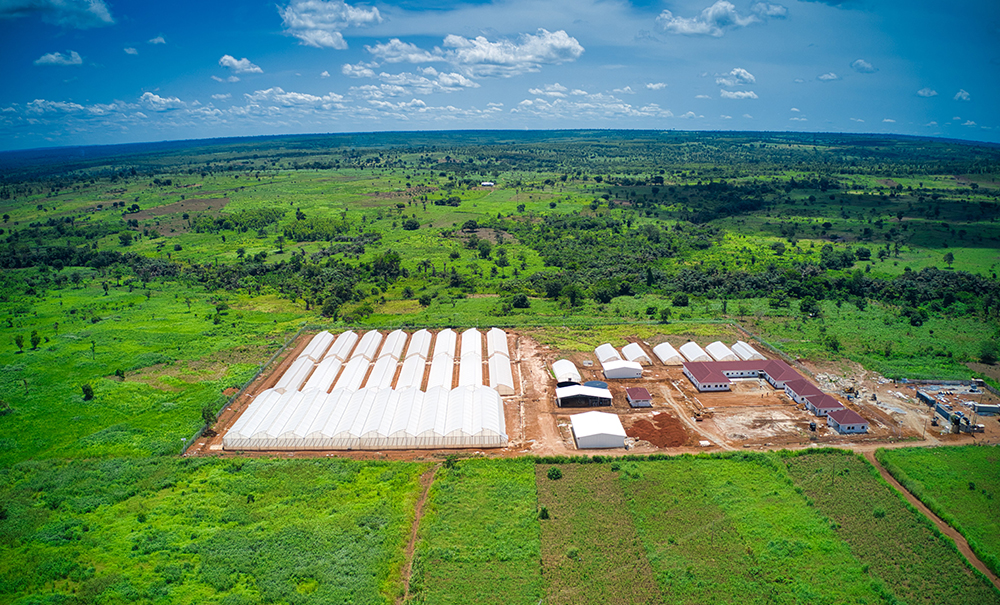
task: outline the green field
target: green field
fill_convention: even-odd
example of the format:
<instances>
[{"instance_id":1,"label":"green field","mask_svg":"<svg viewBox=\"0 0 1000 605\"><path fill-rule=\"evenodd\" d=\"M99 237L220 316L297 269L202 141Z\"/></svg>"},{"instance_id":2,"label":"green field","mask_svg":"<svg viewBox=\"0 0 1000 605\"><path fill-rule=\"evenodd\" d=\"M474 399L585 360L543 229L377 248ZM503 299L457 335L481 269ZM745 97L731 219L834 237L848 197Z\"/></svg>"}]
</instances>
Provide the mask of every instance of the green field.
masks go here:
<instances>
[{"instance_id":1,"label":"green field","mask_svg":"<svg viewBox=\"0 0 1000 605\"><path fill-rule=\"evenodd\" d=\"M889 450L879 449L876 455L878 459L895 478L939 516L963 534L978 557L995 573L1000 573L1000 519L997 514L998 506L996 498L1000 498L1000 452L997 447L964 446L951 448L909 448Z\"/></svg>"}]
</instances>

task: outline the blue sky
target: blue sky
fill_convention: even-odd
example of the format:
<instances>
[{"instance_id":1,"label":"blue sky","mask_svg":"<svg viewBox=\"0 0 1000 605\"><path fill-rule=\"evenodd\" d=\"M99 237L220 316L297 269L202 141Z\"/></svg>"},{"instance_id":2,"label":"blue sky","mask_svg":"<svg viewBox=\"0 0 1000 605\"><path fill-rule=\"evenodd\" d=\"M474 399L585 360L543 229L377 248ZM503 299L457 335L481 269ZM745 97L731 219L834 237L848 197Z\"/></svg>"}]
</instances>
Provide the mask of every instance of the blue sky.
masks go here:
<instances>
[{"instance_id":1,"label":"blue sky","mask_svg":"<svg viewBox=\"0 0 1000 605\"><path fill-rule=\"evenodd\" d=\"M71 0L0 0L0 61L6 81L0 92L0 149L270 134L396 130L593 128L866 132L923 135L1000 142L1000 1L947 2L890 0L726 1L510 0L458 3L443 0L357 3L328 0L297 0L224 2Z\"/></svg>"}]
</instances>

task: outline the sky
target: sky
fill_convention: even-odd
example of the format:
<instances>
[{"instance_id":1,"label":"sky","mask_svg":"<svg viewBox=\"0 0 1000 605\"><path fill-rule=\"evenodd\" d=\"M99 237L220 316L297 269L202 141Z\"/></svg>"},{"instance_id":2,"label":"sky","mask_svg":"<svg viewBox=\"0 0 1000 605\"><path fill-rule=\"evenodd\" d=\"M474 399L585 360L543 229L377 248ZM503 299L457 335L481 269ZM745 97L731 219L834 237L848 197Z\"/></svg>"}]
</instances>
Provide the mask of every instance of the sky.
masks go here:
<instances>
[{"instance_id":1,"label":"sky","mask_svg":"<svg viewBox=\"0 0 1000 605\"><path fill-rule=\"evenodd\" d=\"M0 89L0 150L272 134L471 129L590 129L726 130L888 133L1000 142L1000 2L992 0L950 2L917 0L635 0L546 0L345 2L341 0L216 1L0 0L0 63L5 83Z\"/></svg>"}]
</instances>

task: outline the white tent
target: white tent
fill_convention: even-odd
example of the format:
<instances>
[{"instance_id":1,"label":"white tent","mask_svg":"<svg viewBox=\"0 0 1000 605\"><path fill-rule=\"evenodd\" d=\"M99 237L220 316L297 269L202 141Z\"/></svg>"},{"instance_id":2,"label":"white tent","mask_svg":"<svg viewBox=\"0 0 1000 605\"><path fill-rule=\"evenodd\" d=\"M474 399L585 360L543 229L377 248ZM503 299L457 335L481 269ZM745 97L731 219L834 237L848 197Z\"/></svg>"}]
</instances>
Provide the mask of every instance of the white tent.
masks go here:
<instances>
[{"instance_id":1,"label":"white tent","mask_svg":"<svg viewBox=\"0 0 1000 605\"><path fill-rule=\"evenodd\" d=\"M608 361L623 359L616 349L608 342L597 347L594 352L599 361L603 364Z\"/></svg>"},{"instance_id":2,"label":"white tent","mask_svg":"<svg viewBox=\"0 0 1000 605\"><path fill-rule=\"evenodd\" d=\"M359 338L357 334L351 331L347 331L339 335L324 357L335 357L344 362L348 360L353 349Z\"/></svg>"},{"instance_id":3,"label":"white tent","mask_svg":"<svg viewBox=\"0 0 1000 605\"><path fill-rule=\"evenodd\" d=\"M392 357L398 361L402 357L407 338L407 334L401 330L395 330L386 337L382 347L378 354L379 358L388 356Z\"/></svg>"},{"instance_id":4,"label":"white tent","mask_svg":"<svg viewBox=\"0 0 1000 605\"><path fill-rule=\"evenodd\" d=\"M613 360L602 364L603 368L603 372L606 379L626 379L641 378L642 374L642 366L635 362L620 360Z\"/></svg>"},{"instance_id":5,"label":"white tent","mask_svg":"<svg viewBox=\"0 0 1000 605\"><path fill-rule=\"evenodd\" d=\"M433 358L430 368L427 381L427 391L435 387L440 387L450 389L452 386L454 371L454 358L448 355L438 355Z\"/></svg>"},{"instance_id":6,"label":"white tent","mask_svg":"<svg viewBox=\"0 0 1000 605\"><path fill-rule=\"evenodd\" d=\"M500 353L489 358L488 366L490 387L494 389L502 396L507 396L515 394L514 382L512 372L511 363L508 357Z\"/></svg>"},{"instance_id":7,"label":"white tent","mask_svg":"<svg viewBox=\"0 0 1000 605\"><path fill-rule=\"evenodd\" d=\"M353 357L347 363L334 384L334 389L344 389L354 391L360 388L364 380L371 362L363 357Z\"/></svg>"},{"instance_id":8,"label":"white tent","mask_svg":"<svg viewBox=\"0 0 1000 605\"><path fill-rule=\"evenodd\" d=\"M742 359L746 361L755 360L765 360L766 358L757 351L750 345L743 341L738 341L732 346L732 351Z\"/></svg>"},{"instance_id":9,"label":"white tent","mask_svg":"<svg viewBox=\"0 0 1000 605\"><path fill-rule=\"evenodd\" d=\"M459 368L459 378L457 386L461 387L468 386L483 386L483 367L481 355L471 353L462 356Z\"/></svg>"},{"instance_id":10,"label":"white tent","mask_svg":"<svg viewBox=\"0 0 1000 605\"><path fill-rule=\"evenodd\" d=\"M314 389L320 390L325 393L329 391L341 369L343 364L337 357L326 357L317 365L315 370L303 387L303 391Z\"/></svg>"},{"instance_id":11,"label":"white tent","mask_svg":"<svg viewBox=\"0 0 1000 605\"><path fill-rule=\"evenodd\" d=\"M653 347L653 351L664 365L681 365L684 360L677 350L670 344L665 342Z\"/></svg>"},{"instance_id":12,"label":"white tent","mask_svg":"<svg viewBox=\"0 0 1000 605\"><path fill-rule=\"evenodd\" d=\"M717 361L738 361L739 359L733 351L728 348L725 344L720 341L715 341L706 346L706 352Z\"/></svg>"},{"instance_id":13,"label":"white tent","mask_svg":"<svg viewBox=\"0 0 1000 605\"><path fill-rule=\"evenodd\" d=\"M568 360L563 359L555 361L551 366L557 382L581 382L582 378L577 368L573 362Z\"/></svg>"},{"instance_id":14,"label":"white tent","mask_svg":"<svg viewBox=\"0 0 1000 605\"><path fill-rule=\"evenodd\" d=\"M622 353L626 360L644 365L651 365L652 361L641 346L637 343L631 343L622 348Z\"/></svg>"},{"instance_id":15,"label":"white tent","mask_svg":"<svg viewBox=\"0 0 1000 605\"><path fill-rule=\"evenodd\" d=\"M408 359L414 356L418 356L426 360L429 356L430 348L432 340L432 336L430 332L425 329L421 329L411 335L405 357Z\"/></svg>"},{"instance_id":16,"label":"white tent","mask_svg":"<svg viewBox=\"0 0 1000 605\"><path fill-rule=\"evenodd\" d=\"M690 341L680 347L679 351L689 362L709 362L713 360L697 343Z\"/></svg>"},{"instance_id":17,"label":"white tent","mask_svg":"<svg viewBox=\"0 0 1000 605\"><path fill-rule=\"evenodd\" d=\"M278 380L273 388L277 391L283 393L287 391L298 391L302 386L314 368L314 363L307 357L300 357L294 361Z\"/></svg>"},{"instance_id":18,"label":"white tent","mask_svg":"<svg viewBox=\"0 0 1000 605\"><path fill-rule=\"evenodd\" d=\"M575 436L578 449L594 449L619 448L624 447L624 441L627 435L617 415L603 412L591 411L570 416L574 436Z\"/></svg>"},{"instance_id":19,"label":"white tent","mask_svg":"<svg viewBox=\"0 0 1000 605\"><path fill-rule=\"evenodd\" d=\"M421 389L422 384L426 366L426 360L422 357L418 355L414 355L407 358L403 364L396 385L396 389L411 388Z\"/></svg>"},{"instance_id":20,"label":"white tent","mask_svg":"<svg viewBox=\"0 0 1000 605\"><path fill-rule=\"evenodd\" d=\"M461 352L460 356L463 357L470 354L474 354L481 357L482 355L482 335L476 328L471 328L462 333L461 340Z\"/></svg>"},{"instance_id":21,"label":"white tent","mask_svg":"<svg viewBox=\"0 0 1000 605\"><path fill-rule=\"evenodd\" d=\"M509 359L510 355L507 339L507 335L504 331L497 328L492 328L487 334L487 348L488 356L492 358L495 354L501 354L505 356Z\"/></svg>"},{"instance_id":22,"label":"white tent","mask_svg":"<svg viewBox=\"0 0 1000 605\"><path fill-rule=\"evenodd\" d=\"M370 361L374 360L377 351L382 340L382 335L376 330L371 330L363 335L352 356L352 360L355 358L362 357Z\"/></svg>"},{"instance_id":23,"label":"white tent","mask_svg":"<svg viewBox=\"0 0 1000 605\"><path fill-rule=\"evenodd\" d=\"M391 356L385 356L379 358L373 366L372 370L365 384L365 388L375 388L386 389L390 387L396 371L397 365L397 359Z\"/></svg>"},{"instance_id":24,"label":"white tent","mask_svg":"<svg viewBox=\"0 0 1000 605\"><path fill-rule=\"evenodd\" d=\"M315 335L306 346L300 354L298 358L307 357L314 363L320 361L323 357L327 350L334 341L334 337L329 331L322 331Z\"/></svg>"},{"instance_id":25,"label":"white tent","mask_svg":"<svg viewBox=\"0 0 1000 605\"><path fill-rule=\"evenodd\" d=\"M437 333L435 340L433 352L433 357L437 357L444 354L454 357L456 352L457 336L455 332L450 329L446 329Z\"/></svg>"}]
</instances>

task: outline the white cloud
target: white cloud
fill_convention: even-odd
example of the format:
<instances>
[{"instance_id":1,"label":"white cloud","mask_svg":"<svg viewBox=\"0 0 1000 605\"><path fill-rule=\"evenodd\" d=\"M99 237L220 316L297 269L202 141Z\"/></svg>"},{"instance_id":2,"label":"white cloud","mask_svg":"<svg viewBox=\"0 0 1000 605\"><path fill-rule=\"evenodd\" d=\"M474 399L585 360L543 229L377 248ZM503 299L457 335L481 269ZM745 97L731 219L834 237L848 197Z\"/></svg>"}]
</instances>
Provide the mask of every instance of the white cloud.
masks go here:
<instances>
[{"instance_id":1,"label":"white cloud","mask_svg":"<svg viewBox=\"0 0 1000 605\"><path fill-rule=\"evenodd\" d=\"M765 2L759 2L752 5L750 10L764 18L783 18L787 16L787 8L782 5Z\"/></svg>"},{"instance_id":2,"label":"white cloud","mask_svg":"<svg viewBox=\"0 0 1000 605\"><path fill-rule=\"evenodd\" d=\"M758 97L755 92L751 91L735 91L721 90L720 94L722 98L733 99L757 99Z\"/></svg>"},{"instance_id":3,"label":"white cloud","mask_svg":"<svg viewBox=\"0 0 1000 605\"><path fill-rule=\"evenodd\" d=\"M919 96L927 98L937 96L937 92L930 88L926 87L920 90L915 93Z\"/></svg>"},{"instance_id":4,"label":"white cloud","mask_svg":"<svg viewBox=\"0 0 1000 605\"><path fill-rule=\"evenodd\" d=\"M648 83L644 86L650 90L662 90L668 85L660 81L655 83Z\"/></svg>"},{"instance_id":5,"label":"white cloud","mask_svg":"<svg viewBox=\"0 0 1000 605\"><path fill-rule=\"evenodd\" d=\"M623 88L615 89L614 88L612 92L620 94L635 94L635 91L632 90L630 86L626 86Z\"/></svg>"},{"instance_id":6,"label":"white cloud","mask_svg":"<svg viewBox=\"0 0 1000 605\"><path fill-rule=\"evenodd\" d=\"M444 46L452 50L445 52L445 59L463 71L470 77L485 76L509 77L529 72L539 71L542 65L559 64L574 61L583 54L584 49L577 40L562 30L552 32L540 28L536 34L523 34L518 41L504 40L491 42L483 36L469 39L454 35L447 36L444 40Z\"/></svg>"},{"instance_id":7,"label":"white cloud","mask_svg":"<svg viewBox=\"0 0 1000 605\"><path fill-rule=\"evenodd\" d=\"M81 56L75 51L68 51L67 56L59 52L48 53L39 58L34 61L34 65L55 65L64 66L81 65L83 62Z\"/></svg>"},{"instance_id":8,"label":"white cloud","mask_svg":"<svg viewBox=\"0 0 1000 605\"><path fill-rule=\"evenodd\" d=\"M155 111L167 111L186 107L186 104L177 97L162 97L151 92L146 92L139 99L140 104L149 109Z\"/></svg>"},{"instance_id":9,"label":"white cloud","mask_svg":"<svg viewBox=\"0 0 1000 605\"><path fill-rule=\"evenodd\" d=\"M792 112L800 112L799 108L793 107L791 109Z\"/></svg>"},{"instance_id":10,"label":"white cloud","mask_svg":"<svg viewBox=\"0 0 1000 605\"><path fill-rule=\"evenodd\" d=\"M895 123L896 121L896 120L888 118L886 118L881 121L884 123Z\"/></svg>"},{"instance_id":11,"label":"white cloud","mask_svg":"<svg viewBox=\"0 0 1000 605\"><path fill-rule=\"evenodd\" d=\"M828 73L817 76L817 79L824 81L833 81L838 80L841 78L833 72L828 72Z\"/></svg>"},{"instance_id":12,"label":"white cloud","mask_svg":"<svg viewBox=\"0 0 1000 605\"><path fill-rule=\"evenodd\" d=\"M792 117L791 119L790 117L790 121L795 121L804 122L809 120L807 118L799 117Z\"/></svg>"},{"instance_id":13,"label":"white cloud","mask_svg":"<svg viewBox=\"0 0 1000 605\"><path fill-rule=\"evenodd\" d=\"M215 94L211 95L212 99L220 101L228 99L232 97L233 96L229 93L224 93L226 94Z\"/></svg>"},{"instance_id":14,"label":"white cloud","mask_svg":"<svg viewBox=\"0 0 1000 605\"><path fill-rule=\"evenodd\" d=\"M214 75L210 77L217 82L225 82L232 83L239 82L240 78L234 75L232 75L224 79L220 77Z\"/></svg>"},{"instance_id":15,"label":"white cloud","mask_svg":"<svg viewBox=\"0 0 1000 605\"><path fill-rule=\"evenodd\" d=\"M968 120L961 125L964 126L968 126L970 127L978 125L973 121L972 120Z\"/></svg>"},{"instance_id":16,"label":"white cloud","mask_svg":"<svg viewBox=\"0 0 1000 605\"><path fill-rule=\"evenodd\" d=\"M755 76L743 68L734 68L730 73L716 76L716 83L721 86L733 87L733 86L749 84L756 82Z\"/></svg>"},{"instance_id":17,"label":"white cloud","mask_svg":"<svg viewBox=\"0 0 1000 605\"><path fill-rule=\"evenodd\" d=\"M970 101L971 95L966 91L964 89L960 89L955 95L953 99L956 100L966 101Z\"/></svg>"},{"instance_id":18,"label":"white cloud","mask_svg":"<svg viewBox=\"0 0 1000 605\"><path fill-rule=\"evenodd\" d=\"M237 60L232 56L227 54L220 58L219 65L227 68L238 74L245 73L263 73L263 70L258 66L254 64L246 58L244 58Z\"/></svg>"},{"instance_id":19,"label":"white cloud","mask_svg":"<svg viewBox=\"0 0 1000 605\"><path fill-rule=\"evenodd\" d=\"M371 78L375 77L375 73L372 67L377 67L377 63L367 63L362 62L357 64L344 64L341 69L342 74L351 77L361 78L364 77Z\"/></svg>"},{"instance_id":20,"label":"white cloud","mask_svg":"<svg viewBox=\"0 0 1000 605\"><path fill-rule=\"evenodd\" d=\"M708 35L721 38L726 29L732 29L747 26L761 20L754 15L740 16L733 4L725 0L718 0L715 4L705 9L697 17L687 18L674 16L669 10L664 10L656 19L657 24L667 33L690 35Z\"/></svg>"},{"instance_id":21,"label":"white cloud","mask_svg":"<svg viewBox=\"0 0 1000 605\"><path fill-rule=\"evenodd\" d=\"M0 19L25 17L37 14L45 22L65 27L84 29L111 25L115 22L104 0L0 0Z\"/></svg>"},{"instance_id":22,"label":"white cloud","mask_svg":"<svg viewBox=\"0 0 1000 605\"><path fill-rule=\"evenodd\" d=\"M748 119L753 119L753 116L749 114L743 114L743 116L741 117Z\"/></svg>"},{"instance_id":23,"label":"white cloud","mask_svg":"<svg viewBox=\"0 0 1000 605\"><path fill-rule=\"evenodd\" d=\"M379 73L378 78L387 85L399 87L406 90L412 89L419 94L430 94L436 92L454 92L466 88L478 88L480 85L461 74L455 73L440 73L432 68L426 68L422 75L405 72L397 74ZM411 94L408 92L399 94Z\"/></svg>"},{"instance_id":24,"label":"white cloud","mask_svg":"<svg viewBox=\"0 0 1000 605\"><path fill-rule=\"evenodd\" d=\"M637 108L612 95L597 93L571 98L546 98L524 99L511 109L513 115L526 115L543 116L550 119L584 120L607 119L626 117L672 117L673 113L655 104L650 104Z\"/></svg>"},{"instance_id":25,"label":"white cloud","mask_svg":"<svg viewBox=\"0 0 1000 605\"><path fill-rule=\"evenodd\" d=\"M529 93L538 96L547 96L559 98L563 98L567 96L567 88L558 83L547 85L543 88L533 88L529 89Z\"/></svg>"},{"instance_id":26,"label":"white cloud","mask_svg":"<svg viewBox=\"0 0 1000 605\"><path fill-rule=\"evenodd\" d=\"M853 117L849 120L861 123L864 123L865 121L865 120L857 118L853 118Z\"/></svg>"},{"instance_id":27,"label":"white cloud","mask_svg":"<svg viewBox=\"0 0 1000 605\"><path fill-rule=\"evenodd\" d=\"M250 105L260 105L266 103L271 103L286 107L296 107L307 106L325 108L342 108L343 96L332 92L322 97L306 93L288 92L279 87L274 87L264 90L259 90L252 93L246 93L244 96Z\"/></svg>"},{"instance_id":28,"label":"white cloud","mask_svg":"<svg viewBox=\"0 0 1000 605\"><path fill-rule=\"evenodd\" d=\"M872 64L867 61L863 59L858 59L850 64L850 67L857 72L862 73L874 73L878 70Z\"/></svg>"},{"instance_id":29,"label":"white cloud","mask_svg":"<svg viewBox=\"0 0 1000 605\"><path fill-rule=\"evenodd\" d=\"M722 114L724 115L720 115L720 118L723 119L727 120L732 119L732 116L726 115Z\"/></svg>"},{"instance_id":30,"label":"white cloud","mask_svg":"<svg viewBox=\"0 0 1000 605\"><path fill-rule=\"evenodd\" d=\"M148 40L149 45L150 44L157 45L166 44L165 38L161 35L160 35Z\"/></svg>"},{"instance_id":31,"label":"white cloud","mask_svg":"<svg viewBox=\"0 0 1000 605\"><path fill-rule=\"evenodd\" d=\"M131 55L138 55L138 52L136 48L131 47L127 47L123 49L125 53Z\"/></svg>"},{"instance_id":32,"label":"white cloud","mask_svg":"<svg viewBox=\"0 0 1000 605\"><path fill-rule=\"evenodd\" d=\"M708 95L700 94L701 95L696 95L696 97L694 98L701 99L711 99L712 97Z\"/></svg>"},{"instance_id":33,"label":"white cloud","mask_svg":"<svg viewBox=\"0 0 1000 605\"><path fill-rule=\"evenodd\" d=\"M938 126L938 123L936 121L932 121L928 123L924 126L934 126L934 127Z\"/></svg>"},{"instance_id":34,"label":"white cloud","mask_svg":"<svg viewBox=\"0 0 1000 605\"><path fill-rule=\"evenodd\" d=\"M433 53L420 48L411 43L405 43L395 38L386 43L379 43L373 46L365 46L366 50L378 59L387 63L397 63L401 62L418 63L434 62L444 60L439 50Z\"/></svg>"},{"instance_id":35,"label":"white cloud","mask_svg":"<svg viewBox=\"0 0 1000 605\"><path fill-rule=\"evenodd\" d=\"M288 6L278 9L283 21L284 32L299 39L301 45L320 48L324 47L342 50L348 48L341 32L349 27L358 27L380 23L383 19L377 8L368 9L351 6L341 0L293 0Z\"/></svg>"},{"instance_id":36,"label":"white cloud","mask_svg":"<svg viewBox=\"0 0 1000 605\"><path fill-rule=\"evenodd\" d=\"M679 117L685 119L691 119L702 118L705 116L696 114L692 111L689 111L685 113L677 117Z\"/></svg>"}]
</instances>

